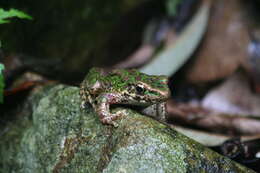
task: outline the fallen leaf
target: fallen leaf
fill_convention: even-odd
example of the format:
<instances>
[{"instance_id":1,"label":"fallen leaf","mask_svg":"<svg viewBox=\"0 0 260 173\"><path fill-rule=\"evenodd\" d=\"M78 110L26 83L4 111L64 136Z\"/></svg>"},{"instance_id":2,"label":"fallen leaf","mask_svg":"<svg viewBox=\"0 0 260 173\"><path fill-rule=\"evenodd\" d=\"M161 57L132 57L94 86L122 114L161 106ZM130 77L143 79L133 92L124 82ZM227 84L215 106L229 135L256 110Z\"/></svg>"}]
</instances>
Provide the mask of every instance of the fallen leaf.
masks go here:
<instances>
[{"instance_id":1,"label":"fallen leaf","mask_svg":"<svg viewBox=\"0 0 260 173\"><path fill-rule=\"evenodd\" d=\"M241 73L237 73L227 78L224 83L208 92L208 94L203 98L202 103L202 107L213 111L228 114L233 114L246 116L247 115L249 116L260 117L260 95L253 93L250 86L249 80L246 75Z\"/></svg>"},{"instance_id":2,"label":"fallen leaf","mask_svg":"<svg viewBox=\"0 0 260 173\"><path fill-rule=\"evenodd\" d=\"M210 17L207 31L203 41L198 50L194 56L194 62L189 68L186 77L189 81L196 83L215 80L223 78L232 74L241 64L247 56L247 47L249 42L249 38L247 25L243 15L243 11L245 10L239 0L216 0L213 4Z\"/></svg>"},{"instance_id":3,"label":"fallen leaf","mask_svg":"<svg viewBox=\"0 0 260 173\"><path fill-rule=\"evenodd\" d=\"M151 61L144 66L140 68L140 72L141 71L148 74L157 75L167 75L169 76L176 72L188 59L197 47L203 36L206 29L209 14L210 6L210 1L204 1L198 11L193 18L187 25L181 33L179 37L178 37L170 44L166 48L162 50L156 55L155 55Z\"/></svg>"}]
</instances>

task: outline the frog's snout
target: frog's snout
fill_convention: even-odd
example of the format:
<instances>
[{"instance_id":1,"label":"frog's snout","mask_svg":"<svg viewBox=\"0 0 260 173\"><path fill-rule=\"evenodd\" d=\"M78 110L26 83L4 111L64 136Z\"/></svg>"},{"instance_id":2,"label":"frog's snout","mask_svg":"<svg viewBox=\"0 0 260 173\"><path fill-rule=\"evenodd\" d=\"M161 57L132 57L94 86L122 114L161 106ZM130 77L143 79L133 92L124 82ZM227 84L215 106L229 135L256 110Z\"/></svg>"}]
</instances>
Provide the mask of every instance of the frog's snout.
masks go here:
<instances>
[{"instance_id":1,"label":"frog's snout","mask_svg":"<svg viewBox=\"0 0 260 173\"><path fill-rule=\"evenodd\" d=\"M169 98L171 96L171 92L168 86L169 82L169 78L165 76L161 76L161 77L160 81L161 85L165 86L165 90L163 90L159 93L165 98Z\"/></svg>"},{"instance_id":2,"label":"frog's snout","mask_svg":"<svg viewBox=\"0 0 260 173\"><path fill-rule=\"evenodd\" d=\"M169 89L170 88L166 87L163 89L151 89L152 92L158 93L159 96L158 96L160 100L165 100L169 98L171 94Z\"/></svg>"},{"instance_id":3,"label":"frog's snout","mask_svg":"<svg viewBox=\"0 0 260 173\"><path fill-rule=\"evenodd\" d=\"M171 94L170 89L168 89L164 92L161 92L161 96L162 94L164 98L170 98Z\"/></svg>"}]
</instances>

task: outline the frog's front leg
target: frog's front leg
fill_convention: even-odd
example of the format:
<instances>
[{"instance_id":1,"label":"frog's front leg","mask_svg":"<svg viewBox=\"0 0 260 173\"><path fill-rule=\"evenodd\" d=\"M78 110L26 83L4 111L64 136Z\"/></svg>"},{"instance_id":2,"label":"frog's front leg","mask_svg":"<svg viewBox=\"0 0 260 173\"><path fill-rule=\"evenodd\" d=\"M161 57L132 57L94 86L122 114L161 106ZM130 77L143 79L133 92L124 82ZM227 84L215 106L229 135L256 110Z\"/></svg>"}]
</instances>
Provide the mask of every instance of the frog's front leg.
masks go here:
<instances>
[{"instance_id":1,"label":"frog's front leg","mask_svg":"<svg viewBox=\"0 0 260 173\"><path fill-rule=\"evenodd\" d=\"M117 124L113 122L115 120L123 114L120 112L114 113L114 114L110 112L110 105L113 104L117 104L121 102L121 95L116 93L104 93L97 97L96 101L97 101L95 105L96 112L97 112L101 122L105 124L111 124L115 126Z\"/></svg>"}]
</instances>

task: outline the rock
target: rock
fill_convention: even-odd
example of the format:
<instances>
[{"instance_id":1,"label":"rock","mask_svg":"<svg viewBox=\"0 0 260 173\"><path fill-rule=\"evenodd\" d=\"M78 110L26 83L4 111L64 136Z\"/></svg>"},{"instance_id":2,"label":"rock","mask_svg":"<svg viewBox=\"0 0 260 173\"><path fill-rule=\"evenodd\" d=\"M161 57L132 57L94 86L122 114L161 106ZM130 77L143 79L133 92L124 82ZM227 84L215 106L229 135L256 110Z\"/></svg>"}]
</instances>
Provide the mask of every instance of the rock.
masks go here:
<instances>
[{"instance_id":1,"label":"rock","mask_svg":"<svg viewBox=\"0 0 260 173\"><path fill-rule=\"evenodd\" d=\"M176 172L254 172L216 153L196 142L168 127L148 117L142 115L130 109L125 109L128 115L121 118L118 122L119 126L117 128L106 125L102 125L90 106L84 110L80 110L79 88L75 87L71 87L60 85L43 89L41 93L37 93L30 97L32 114L27 111L21 115L19 119L8 126L8 130L1 134L0 149L0 172L99 172Z\"/></svg>"}]
</instances>

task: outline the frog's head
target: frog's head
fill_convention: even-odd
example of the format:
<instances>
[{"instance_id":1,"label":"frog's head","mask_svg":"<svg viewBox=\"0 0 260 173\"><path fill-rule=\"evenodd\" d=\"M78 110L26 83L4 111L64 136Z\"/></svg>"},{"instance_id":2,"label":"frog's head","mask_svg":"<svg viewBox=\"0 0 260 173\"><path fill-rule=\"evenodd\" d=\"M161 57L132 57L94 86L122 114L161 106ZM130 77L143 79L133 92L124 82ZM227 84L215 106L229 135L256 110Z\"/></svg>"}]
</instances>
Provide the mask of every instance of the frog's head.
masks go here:
<instances>
[{"instance_id":1,"label":"frog's head","mask_svg":"<svg viewBox=\"0 0 260 173\"><path fill-rule=\"evenodd\" d=\"M134 75L134 79L127 80L128 82L127 90L125 94L125 96L127 95L128 96L128 100L132 102L132 104L143 105L149 105L160 102L166 101L170 96L170 91L168 87L168 77L166 76L161 76L149 75L133 70L131 76L133 77Z\"/></svg>"}]
</instances>

